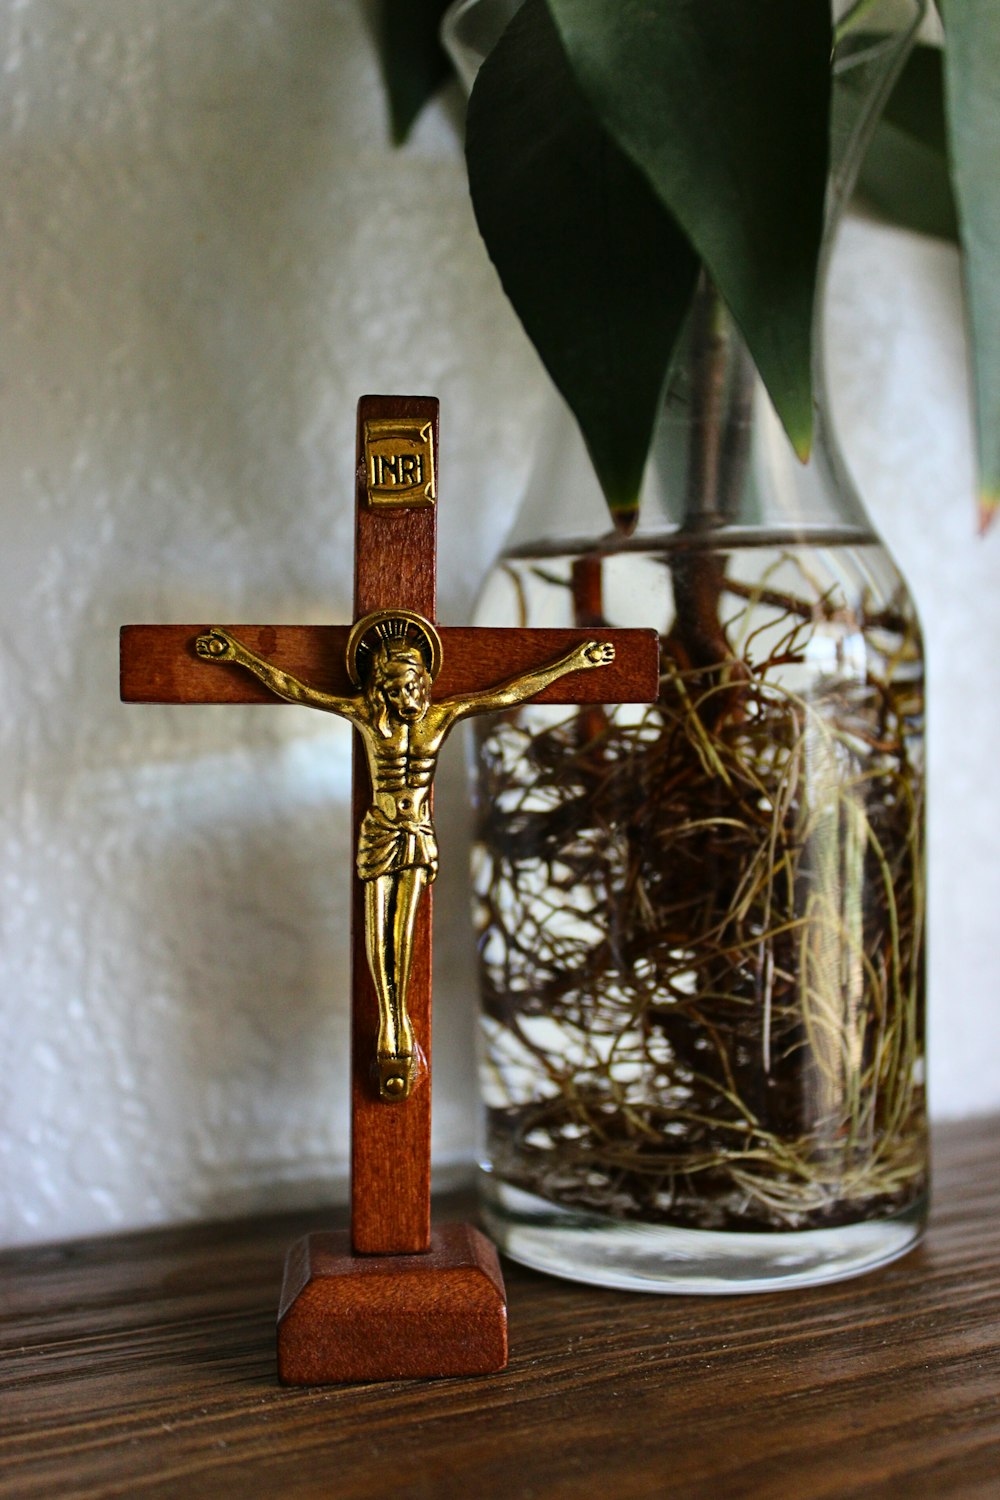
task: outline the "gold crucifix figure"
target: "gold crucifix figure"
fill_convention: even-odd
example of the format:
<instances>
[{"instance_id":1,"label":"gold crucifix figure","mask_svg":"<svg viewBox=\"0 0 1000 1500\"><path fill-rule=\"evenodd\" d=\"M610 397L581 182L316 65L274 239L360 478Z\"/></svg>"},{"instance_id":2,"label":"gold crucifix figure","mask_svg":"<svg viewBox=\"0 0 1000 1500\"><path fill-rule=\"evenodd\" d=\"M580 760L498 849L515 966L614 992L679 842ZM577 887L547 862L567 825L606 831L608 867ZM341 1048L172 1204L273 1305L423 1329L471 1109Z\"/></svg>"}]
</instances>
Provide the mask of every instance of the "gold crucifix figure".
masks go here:
<instances>
[{"instance_id":1,"label":"gold crucifix figure","mask_svg":"<svg viewBox=\"0 0 1000 1500\"><path fill-rule=\"evenodd\" d=\"M380 1098L390 1103L409 1097L422 1063L406 1006L417 912L424 892L437 876L438 851L431 811L430 792L443 742L457 722L469 716L513 707L528 700L568 673L607 666L615 659L615 648L609 641L587 640L558 658L478 691L433 701L432 688L442 662L441 640L433 625L417 613L401 610L378 610L355 623L347 643L347 672L357 691L345 696L324 692L279 669L216 625L196 639L196 653L207 661L237 664L258 678L270 692L285 700L345 717L361 736L371 780L371 801L361 822L355 866L364 891L365 949L380 1011L375 1064Z\"/></svg>"}]
</instances>

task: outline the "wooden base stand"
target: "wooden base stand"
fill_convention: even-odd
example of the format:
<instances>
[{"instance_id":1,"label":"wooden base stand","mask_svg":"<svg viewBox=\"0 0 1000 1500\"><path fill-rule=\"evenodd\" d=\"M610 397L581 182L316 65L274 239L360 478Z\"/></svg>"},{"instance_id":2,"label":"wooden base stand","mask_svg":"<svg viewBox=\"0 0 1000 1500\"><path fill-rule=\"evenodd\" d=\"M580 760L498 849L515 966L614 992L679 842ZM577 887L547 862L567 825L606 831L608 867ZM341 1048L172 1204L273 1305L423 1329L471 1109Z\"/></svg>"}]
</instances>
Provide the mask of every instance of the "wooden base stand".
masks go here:
<instances>
[{"instance_id":1,"label":"wooden base stand","mask_svg":"<svg viewBox=\"0 0 1000 1500\"><path fill-rule=\"evenodd\" d=\"M493 1244L470 1224L452 1223L435 1229L428 1252L406 1255L355 1255L348 1233L313 1233L294 1244L288 1253L278 1319L278 1375L283 1384L301 1385L495 1373L505 1367L507 1359L507 1323L504 1284Z\"/></svg>"}]
</instances>

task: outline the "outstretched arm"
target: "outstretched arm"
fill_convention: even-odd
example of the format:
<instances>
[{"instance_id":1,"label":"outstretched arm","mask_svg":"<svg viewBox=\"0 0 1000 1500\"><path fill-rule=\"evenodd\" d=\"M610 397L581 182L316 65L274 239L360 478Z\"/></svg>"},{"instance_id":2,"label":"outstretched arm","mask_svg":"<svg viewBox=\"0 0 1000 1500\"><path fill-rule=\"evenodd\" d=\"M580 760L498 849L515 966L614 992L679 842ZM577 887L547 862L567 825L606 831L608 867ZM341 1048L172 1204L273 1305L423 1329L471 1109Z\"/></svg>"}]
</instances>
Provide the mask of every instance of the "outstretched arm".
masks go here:
<instances>
[{"instance_id":1,"label":"outstretched arm","mask_svg":"<svg viewBox=\"0 0 1000 1500\"><path fill-rule=\"evenodd\" d=\"M504 681L481 692L443 700L438 706L448 717L451 722L470 715L510 708L530 699L552 683L571 672L596 668L610 664L615 659L615 649L612 643L592 640L583 643L562 657L552 662Z\"/></svg>"},{"instance_id":2,"label":"outstretched arm","mask_svg":"<svg viewBox=\"0 0 1000 1500\"><path fill-rule=\"evenodd\" d=\"M289 702L319 709L341 715L354 722L357 717L357 700L325 693L302 682L291 674L273 666L237 640L221 627L213 626L207 634L197 637L195 647L197 654L207 661L237 664L256 676L269 691Z\"/></svg>"}]
</instances>

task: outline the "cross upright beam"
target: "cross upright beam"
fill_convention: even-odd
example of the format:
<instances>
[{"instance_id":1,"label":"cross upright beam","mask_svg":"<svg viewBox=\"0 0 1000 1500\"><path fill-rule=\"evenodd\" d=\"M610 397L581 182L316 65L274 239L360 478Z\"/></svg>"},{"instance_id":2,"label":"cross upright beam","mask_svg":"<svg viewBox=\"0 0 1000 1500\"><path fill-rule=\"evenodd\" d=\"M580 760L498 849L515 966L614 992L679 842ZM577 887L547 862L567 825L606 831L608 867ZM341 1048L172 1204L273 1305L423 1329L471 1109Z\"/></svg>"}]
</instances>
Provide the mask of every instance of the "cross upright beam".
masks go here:
<instances>
[{"instance_id":1,"label":"cross upright beam","mask_svg":"<svg viewBox=\"0 0 1000 1500\"><path fill-rule=\"evenodd\" d=\"M377 1024L377 1002L365 950L362 882L354 880L352 907L352 1046L351 1215L353 1245L357 1252L386 1254L426 1251L430 1245L432 890L428 888L418 909L407 1004L415 1038L427 1065L410 1095L389 1107L372 1091L371 1070ZM411 397L403 403L392 397L368 396L358 402L356 464L355 621L379 610L408 609L436 624L438 400ZM393 421L430 427L433 474L421 486L431 485L430 504L369 504L371 481L386 478L382 462L386 456L367 435L370 431L384 432L383 450L391 445ZM363 751L355 735L353 754L353 843L356 847L362 820L371 798L371 785Z\"/></svg>"}]
</instances>

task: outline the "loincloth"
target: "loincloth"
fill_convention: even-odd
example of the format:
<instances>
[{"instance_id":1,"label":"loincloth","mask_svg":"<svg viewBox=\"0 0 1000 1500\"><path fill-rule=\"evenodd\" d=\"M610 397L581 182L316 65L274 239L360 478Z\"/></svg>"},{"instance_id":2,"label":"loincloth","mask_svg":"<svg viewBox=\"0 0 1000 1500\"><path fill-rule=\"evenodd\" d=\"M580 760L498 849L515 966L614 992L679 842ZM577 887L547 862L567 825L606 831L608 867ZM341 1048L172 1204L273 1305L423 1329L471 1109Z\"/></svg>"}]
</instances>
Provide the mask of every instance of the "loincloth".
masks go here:
<instances>
[{"instance_id":1,"label":"loincloth","mask_svg":"<svg viewBox=\"0 0 1000 1500\"><path fill-rule=\"evenodd\" d=\"M438 848L433 826L429 820L403 819L392 821L377 807L370 807L364 816L359 833L356 866L358 877L365 882L410 868L425 868L430 882L435 879L438 867Z\"/></svg>"}]
</instances>

